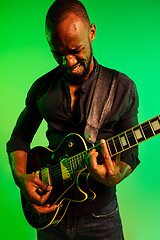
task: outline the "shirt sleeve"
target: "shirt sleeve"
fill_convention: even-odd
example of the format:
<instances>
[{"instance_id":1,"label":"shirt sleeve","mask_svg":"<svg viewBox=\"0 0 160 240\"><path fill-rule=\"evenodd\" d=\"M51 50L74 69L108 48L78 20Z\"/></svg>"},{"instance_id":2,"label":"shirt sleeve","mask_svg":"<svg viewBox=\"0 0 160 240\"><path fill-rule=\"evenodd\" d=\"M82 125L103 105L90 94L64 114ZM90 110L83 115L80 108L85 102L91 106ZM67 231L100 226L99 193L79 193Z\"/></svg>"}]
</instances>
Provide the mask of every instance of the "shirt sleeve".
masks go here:
<instances>
[{"instance_id":1,"label":"shirt sleeve","mask_svg":"<svg viewBox=\"0 0 160 240\"><path fill-rule=\"evenodd\" d=\"M128 93L126 96L126 100L124 102L126 106L126 108L121 119L116 125L116 131L118 134L127 130L137 125L138 125L138 116L137 118L139 103L139 99L137 89L135 84L132 80L131 82ZM131 148L121 153L121 161L125 162L126 163L134 170L140 162L139 158L138 157L138 145L136 146ZM125 78L129 78L125 75L124 74Z\"/></svg>"},{"instance_id":2,"label":"shirt sleeve","mask_svg":"<svg viewBox=\"0 0 160 240\"><path fill-rule=\"evenodd\" d=\"M125 151L121 153L121 159L120 157L121 161L122 161L128 164L132 169L132 171L137 167L140 162L139 158L138 157L138 146L136 146L129 149L130 150L125 150ZM137 116L133 116L132 118L126 120L122 120L120 124L119 123L119 127L125 131L127 129L132 128L132 127L137 125L138 123L138 121Z\"/></svg>"},{"instance_id":3,"label":"shirt sleeve","mask_svg":"<svg viewBox=\"0 0 160 240\"><path fill-rule=\"evenodd\" d=\"M32 86L27 95L26 102L26 106L19 116L10 138L10 139L7 143L7 150L8 154L11 152L18 150L23 150L21 151L29 152L30 148L30 145L35 134L42 120L41 114L40 113L37 107L36 100L37 91L39 86L38 82L36 81Z\"/></svg>"}]
</instances>

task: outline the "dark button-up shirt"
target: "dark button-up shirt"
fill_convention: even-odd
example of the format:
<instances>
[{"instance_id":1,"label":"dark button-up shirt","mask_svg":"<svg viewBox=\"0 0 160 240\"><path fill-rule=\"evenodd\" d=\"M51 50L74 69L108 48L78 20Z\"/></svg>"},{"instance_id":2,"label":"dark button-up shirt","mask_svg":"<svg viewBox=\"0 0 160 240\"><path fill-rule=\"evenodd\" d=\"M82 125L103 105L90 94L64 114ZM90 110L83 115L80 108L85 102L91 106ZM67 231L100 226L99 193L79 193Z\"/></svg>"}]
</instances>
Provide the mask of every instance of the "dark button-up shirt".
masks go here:
<instances>
[{"instance_id":1,"label":"dark button-up shirt","mask_svg":"<svg viewBox=\"0 0 160 240\"><path fill-rule=\"evenodd\" d=\"M49 142L49 148L56 149L65 136L70 133L78 133L83 137L86 120L86 115L85 108L91 85L95 81L98 76L99 66L95 59L95 65L94 70L89 78L84 83L81 87L79 94L80 94L79 103L74 114L71 110L71 99L68 81L68 77L59 66L37 80L31 87L28 93L26 101L26 106L20 115L7 146L8 153L17 150L21 150L27 152L30 150L30 144L42 120L45 119L48 125L46 135ZM138 110L138 96L135 83L124 74L120 73L118 75L118 82L115 97L111 111L107 120L107 122L104 122L98 134L96 143L99 143L101 138L107 139L138 124L137 116ZM133 171L139 163L137 146L121 153L121 160L131 166ZM109 188L93 181L93 186L96 192L105 193L105 198L102 205L103 205L112 199L115 194L115 187Z\"/></svg>"}]
</instances>

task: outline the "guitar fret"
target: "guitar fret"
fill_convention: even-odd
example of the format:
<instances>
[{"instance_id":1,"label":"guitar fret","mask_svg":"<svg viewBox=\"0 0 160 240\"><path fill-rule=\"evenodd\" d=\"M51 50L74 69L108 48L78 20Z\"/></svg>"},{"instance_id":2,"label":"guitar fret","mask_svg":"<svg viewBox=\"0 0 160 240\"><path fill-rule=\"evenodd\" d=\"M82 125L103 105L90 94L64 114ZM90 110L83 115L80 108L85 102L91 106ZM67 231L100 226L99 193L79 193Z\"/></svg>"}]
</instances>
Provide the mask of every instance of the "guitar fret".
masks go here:
<instances>
[{"instance_id":1,"label":"guitar fret","mask_svg":"<svg viewBox=\"0 0 160 240\"><path fill-rule=\"evenodd\" d=\"M121 152L123 149L119 136L120 135L113 137L114 141L116 146L117 152Z\"/></svg>"},{"instance_id":2,"label":"guitar fret","mask_svg":"<svg viewBox=\"0 0 160 240\"><path fill-rule=\"evenodd\" d=\"M116 151L116 154L118 152L116 146L114 139L113 137L112 139L114 146L114 147Z\"/></svg>"},{"instance_id":3,"label":"guitar fret","mask_svg":"<svg viewBox=\"0 0 160 240\"><path fill-rule=\"evenodd\" d=\"M112 156L112 154L109 144L108 140L106 141L107 145L107 146L110 156Z\"/></svg>"},{"instance_id":4,"label":"guitar fret","mask_svg":"<svg viewBox=\"0 0 160 240\"><path fill-rule=\"evenodd\" d=\"M112 138L108 140L108 141L112 155L116 154L117 152L114 145L113 140Z\"/></svg>"},{"instance_id":5,"label":"guitar fret","mask_svg":"<svg viewBox=\"0 0 160 240\"><path fill-rule=\"evenodd\" d=\"M88 159L89 150L87 150L85 155L85 159ZM84 166L82 167L86 168L88 164L87 163L85 160L83 163Z\"/></svg>"},{"instance_id":6,"label":"guitar fret","mask_svg":"<svg viewBox=\"0 0 160 240\"><path fill-rule=\"evenodd\" d=\"M143 131L145 135L145 139L147 139L155 135L152 126L151 128L151 124L148 122L150 121L146 122L142 124L141 123L143 130Z\"/></svg>"},{"instance_id":7,"label":"guitar fret","mask_svg":"<svg viewBox=\"0 0 160 240\"><path fill-rule=\"evenodd\" d=\"M82 154L81 152L78 156L77 154L77 158L78 168L80 171L81 167L82 163L81 165L82 159Z\"/></svg>"},{"instance_id":8,"label":"guitar fret","mask_svg":"<svg viewBox=\"0 0 160 240\"><path fill-rule=\"evenodd\" d=\"M72 159L71 157L70 159L70 168L73 173Z\"/></svg>"},{"instance_id":9,"label":"guitar fret","mask_svg":"<svg viewBox=\"0 0 160 240\"><path fill-rule=\"evenodd\" d=\"M84 162L83 159L85 159L86 158L88 153L86 152L87 153L83 152L83 154L82 152L83 156L81 163L82 168L85 168L86 166L85 160Z\"/></svg>"},{"instance_id":10,"label":"guitar fret","mask_svg":"<svg viewBox=\"0 0 160 240\"><path fill-rule=\"evenodd\" d=\"M72 162L73 170L73 174L75 171L75 164L74 157L72 157Z\"/></svg>"},{"instance_id":11,"label":"guitar fret","mask_svg":"<svg viewBox=\"0 0 160 240\"><path fill-rule=\"evenodd\" d=\"M81 158L81 154L75 156L75 160L76 170L78 169L78 171L80 166L79 162L79 158Z\"/></svg>"},{"instance_id":12,"label":"guitar fret","mask_svg":"<svg viewBox=\"0 0 160 240\"><path fill-rule=\"evenodd\" d=\"M82 160L86 159L87 153L83 152L82 152L80 160L81 160L80 165L81 169L85 168L86 166L86 162Z\"/></svg>"},{"instance_id":13,"label":"guitar fret","mask_svg":"<svg viewBox=\"0 0 160 240\"><path fill-rule=\"evenodd\" d=\"M145 140L146 138L146 137L142 128L141 124L139 125L142 133L144 137Z\"/></svg>"},{"instance_id":14,"label":"guitar fret","mask_svg":"<svg viewBox=\"0 0 160 240\"><path fill-rule=\"evenodd\" d=\"M140 125L133 128L136 138L138 142L139 143L145 140L145 139L141 130L140 126Z\"/></svg>"},{"instance_id":15,"label":"guitar fret","mask_svg":"<svg viewBox=\"0 0 160 240\"><path fill-rule=\"evenodd\" d=\"M153 133L155 136L155 132L152 126L150 121L148 121L148 122Z\"/></svg>"},{"instance_id":16,"label":"guitar fret","mask_svg":"<svg viewBox=\"0 0 160 240\"><path fill-rule=\"evenodd\" d=\"M125 130L125 135L129 146L130 148L130 144Z\"/></svg>"},{"instance_id":17,"label":"guitar fret","mask_svg":"<svg viewBox=\"0 0 160 240\"><path fill-rule=\"evenodd\" d=\"M126 131L126 135L127 135L130 146L133 146L137 144L138 143L136 137L135 137L133 129L128 130Z\"/></svg>"},{"instance_id":18,"label":"guitar fret","mask_svg":"<svg viewBox=\"0 0 160 240\"><path fill-rule=\"evenodd\" d=\"M126 150L124 149L129 148L129 145L126 138L126 135L127 134L123 133L119 135L121 140L122 146L123 144L123 149Z\"/></svg>"},{"instance_id":19,"label":"guitar fret","mask_svg":"<svg viewBox=\"0 0 160 240\"><path fill-rule=\"evenodd\" d=\"M154 118L151 120L151 122L152 126L156 134L159 133L160 133L160 120L159 116Z\"/></svg>"},{"instance_id":20,"label":"guitar fret","mask_svg":"<svg viewBox=\"0 0 160 240\"><path fill-rule=\"evenodd\" d=\"M118 134L118 138L122 148L122 151L124 149L123 146L123 144L122 144L120 136Z\"/></svg>"},{"instance_id":21,"label":"guitar fret","mask_svg":"<svg viewBox=\"0 0 160 240\"><path fill-rule=\"evenodd\" d=\"M71 159L72 172L73 173L74 173L74 169L73 160L73 156Z\"/></svg>"},{"instance_id":22,"label":"guitar fret","mask_svg":"<svg viewBox=\"0 0 160 240\"><path fill-rule=\"evenodd\" d=\"M134 131L132 127L132 131L137 144L138 144L138 141Z\"/></svg>"},{"instance_id":23,"label":"guitar fret","mask_svg":"<svg viewBox=\"0 0 160 240\"><path fill-rule=\"evenodd\" d=\"M78 168L80 171L81 167L81 161L82 155L80 154L78 155L77 156L77 162Z\"/></svg>"},{"instance_id":24,"label":"guitar fret","mask_svg":"<svg viewBox=\"0 0 160 240\"><path fill-rule=\"evenodd\" d=\"M75 169L77 169L77 160L76 156L74 157Z\"/></svg>"}]
</instances>

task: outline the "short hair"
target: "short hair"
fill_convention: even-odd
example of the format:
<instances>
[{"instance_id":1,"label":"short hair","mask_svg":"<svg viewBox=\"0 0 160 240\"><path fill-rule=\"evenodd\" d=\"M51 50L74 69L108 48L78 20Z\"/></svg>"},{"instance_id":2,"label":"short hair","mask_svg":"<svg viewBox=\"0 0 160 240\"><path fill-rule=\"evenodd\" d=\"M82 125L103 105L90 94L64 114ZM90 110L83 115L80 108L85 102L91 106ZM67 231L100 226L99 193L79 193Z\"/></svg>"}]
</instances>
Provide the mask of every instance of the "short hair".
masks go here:
<instances>
[{"instance_id":1,"label":"short hair","mask_svg":"<svg viewBox=\"0 0 160 240\"><path fill-rule=\"evenodd\" d=\"M72 12L73 13L78 16L81 20L83 22L90 25L90 22L86 9L82 3L78 0L56 0L50 7L47 13L46 18L46 28L53 31L55 26L59 24L62 20L64 20L67 15Z\"/></svg>"}]
</instances>

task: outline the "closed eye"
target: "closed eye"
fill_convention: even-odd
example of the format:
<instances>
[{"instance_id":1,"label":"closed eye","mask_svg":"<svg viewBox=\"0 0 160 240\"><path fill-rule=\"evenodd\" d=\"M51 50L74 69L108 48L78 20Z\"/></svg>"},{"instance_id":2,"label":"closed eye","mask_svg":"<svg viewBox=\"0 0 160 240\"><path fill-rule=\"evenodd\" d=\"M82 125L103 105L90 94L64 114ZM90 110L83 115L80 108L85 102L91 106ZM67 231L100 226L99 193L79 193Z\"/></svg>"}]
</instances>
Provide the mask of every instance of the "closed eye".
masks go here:
<instances>
[{"instance_id":1,"label":"closed eye","mask_svg":"<svg viewBox=\"0 0 160 240\"><path fill-rule=\"evenodd\" d=\"M84 47L80 49L76 49L70 50L70 54L74 54L72 55L80 53L83 49L84 50L85 47Z\"/></svg>"}]
</instances>

